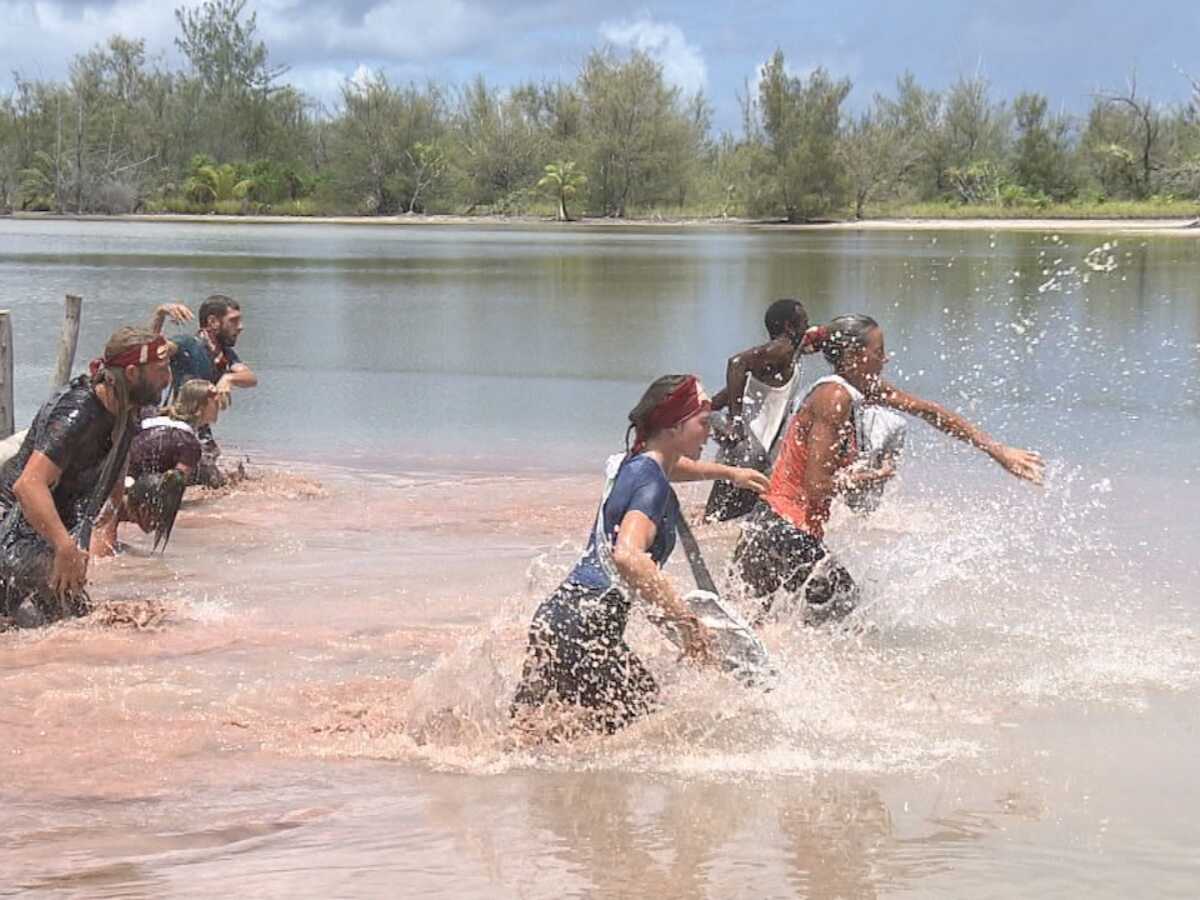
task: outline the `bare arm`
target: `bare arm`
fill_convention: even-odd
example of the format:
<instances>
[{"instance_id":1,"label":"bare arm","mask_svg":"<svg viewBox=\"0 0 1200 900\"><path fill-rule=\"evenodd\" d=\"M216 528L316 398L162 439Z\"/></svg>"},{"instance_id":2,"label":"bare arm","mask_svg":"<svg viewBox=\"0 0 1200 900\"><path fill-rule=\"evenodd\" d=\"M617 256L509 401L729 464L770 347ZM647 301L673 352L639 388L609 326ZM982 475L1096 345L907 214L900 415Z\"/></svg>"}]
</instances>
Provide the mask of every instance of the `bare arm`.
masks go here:
<instances>
[{"instance_id":1,"label":"bare arm","mask_svg":"<svg viewBox=\"0 0 1200 900\"><path fill-rule=\"evenodd\" d=\"M678 461L671 473L670 480L674 482L685 482L715 480L726 480L732 482L738 487L762 494L769 485L769 480L766 476L754 469L729 466L719 463L682 457Z\"/></svg>"},{"instance_id":2,"label":"bare arm","mask_svg":"<svg viewBox=\"0 0 1200 900\"><path fill-rule=\"evenodd\" d=\"M168 317L176 324L181 324L193 320L193 315L188 307L181 303L173 301L158 306L155 311L149 328L156 334L161 334L165 321Z\"/></svg>"},{"instance_id":3,"label":"bare arm","mask_svg":"<svg viewBox=\"0 0 1200 900\"><path fill-rule=\"evenodd\" d=\"M827 384L818 388L813 394L809 410L812 420L806 434L802 439L806 441L807 463L804 474L804 490L812 508L826 509L840 486L838 475L838 446L851 427L852 417L851 398L845 388L835 384Z\"/></svg>"},{"instance_id":4,"label":"bare arm","mask_svg":"<svg viewBox=\"0 0 1200 900\"><path fill-rule=\"evenodd\" d=\"M616 545L613 551L613 561L622 577L642 598L656 607L667 617L681 625L686 635L686 654L700 660L712 659L712 639L707 630L691 612L679 597L674 587L654 562L648 551L658 531L653 521L640 511L632 510L625 514L618 529Z\"/></svg>"},{"instance_id":5,"label":"bare arm","mask_svg":"<svg viewBox=\"0 0 1200 900\"><path fill-rule=\"evenodd\" d=\"M983 451L1014 476L1039 484L1043 482L1044 464L1039 454L1035 452L1006 446L997 441L959 414L949 410L936 403L905 392L888 383L883 383L874 399L881 404L920 418L947 434Z\"/></svg>"},{"instance_id":6,"label":"bare arm","mask_svg":"<svg viewBox=\"0 0 1200 900\"><path fill-rule=\"evenodd\" d=\"M229 371L220 377L215 386L221 408L229 408L232 399L231 395L233 387L246 388L252 388L257 386L258 382L257 376L246 364L238 362L234 364Z\"/></svg>"},{"instance_id":7,"label":"bare arm","mask_svg":"<svg viewBox=\"0 0 1200 900\"><path fill-rule=\"evenodd\" d=\"M117 541L117 530L120 520L120 513L124 490L124 477L119 477L93 528L89 551L92 557L104 557L114 555Z\"/></svg>"},{"instance_id":8,"label":"bare arm","mask_svg":"<svg viewBox=\"0 0 1200 900\"><path fill-rule=\"evenodd\" d=\"M58 514L51 491L61 476L61 469L40 451L34 451L14 485L13 490L27 521L55 552L49 582L55 593L68 593L82 588L86 580L88 554L77 546Z\"/></svg>"},{"instance_id":9,"label":"bare arm","mask_svg":"<svg viewBox=\"0 0 1200 900\"><path fill-rule=\"evenodd\" d=\"M742 416L742 405L746 381L750 374L771 366L782 367L789 363L793 354L792 342L784 338L779 338L739 353L729 359L727 364L725 397L731 417Z\"/></svg>"}]
</instances>

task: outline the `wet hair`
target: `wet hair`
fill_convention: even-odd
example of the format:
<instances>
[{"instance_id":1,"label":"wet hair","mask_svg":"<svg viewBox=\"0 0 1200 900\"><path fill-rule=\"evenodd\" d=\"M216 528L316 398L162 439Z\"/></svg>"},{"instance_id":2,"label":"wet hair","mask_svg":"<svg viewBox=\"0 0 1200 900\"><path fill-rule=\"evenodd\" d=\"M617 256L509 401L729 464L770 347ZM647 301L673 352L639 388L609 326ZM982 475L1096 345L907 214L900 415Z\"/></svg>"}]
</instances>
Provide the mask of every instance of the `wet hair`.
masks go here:
<instances>
[{"instance_id":1,"label":"wet hair","mask_svg":"<svg viewBox=\"0 0 1200 900\"><path fill-rule=\"evenodd\" d=\"M209 317L216 316L219 320L224 318L230 309L240 310L240 304L235 300L227 296L219 294L212 294L201 305L198 312L199 325L201 329L206 328Z\"/></svg>"},{"instance_id":2,"label":"wet hair","mask_svg":"<svg viewBox=\"0 0 1200 900\"><path fill-rule=\"evenodd\" d=\"M879 327L878 322L871 317L863 314L851 314L837 317L823 328L823 333L813 341L813 348L822 351L827 361L836 370L840 368L848 351L865 348L870 331Z\"/></svg>"},{"instance_id":3,"label":"wet hair","mask_svg":"<svg viewBox=\"0 0 1200 900\"><path fill-rule=\"evenodd\" d=\"M797 329L801 334L808 328L808 315L801 301L789 298L775 300L768 308L764 318L765 327L770 338L774 339L782 335L788 325L798 319L802 320Z\"/></svg>"},{"instance_id":4,"label":"wet hair","mask_svg":"<svg viewBox=\"0 0 1200 900\"><path fill-rule=\"evenodd\" d=\"M209 380L198 378L192 378L184 382L170 405L163 410L164 414L174 419L185 422L194 428L198 427L206 405L212 394L214 386Z\"/></svg>"},{"instance_id":5,"label":"wet hair","mask_svg":"<svg viewBox=\"0 0 1200 900\"><path fill-rule=\"evenodd\" d=\"M637 404L630 412L628 416L630 423L626 433L626 447L628 452L630 445L630 438L634 431L640 431L648 438L657 432L646 429L646 422L652 412L675 390L690 376L682 374L662 376L651 383Z\"/></svg>"}]
</instances>

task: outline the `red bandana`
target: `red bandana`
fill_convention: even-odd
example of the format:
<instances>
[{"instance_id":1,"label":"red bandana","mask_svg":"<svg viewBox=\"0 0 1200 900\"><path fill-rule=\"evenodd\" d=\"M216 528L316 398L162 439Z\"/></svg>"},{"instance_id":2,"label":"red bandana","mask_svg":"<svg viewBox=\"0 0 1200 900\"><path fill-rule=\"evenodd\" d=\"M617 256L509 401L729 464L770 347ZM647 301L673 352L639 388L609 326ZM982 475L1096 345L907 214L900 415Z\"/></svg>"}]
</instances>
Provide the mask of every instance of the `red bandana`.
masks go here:
<instances>
[{"instance_id":1,"label":"red bandana","mask_svg":"<svg viewBox=\"0 0 1200 900\"><path fill-rule=\"evenodd\" d=\"M805 331L800 343L800 348L802 352L812 353L820 351L829 338L829 329L825 326L813 326Z\"/></svg>"},{"instance_id":2,"label":"red bandana","mask_svg":"<svg viewBox=\"0 0 1200 900\"><path fill-rule=\"evenodd\" d=\"M89 366L91 373L94 377L102 368L113 369L122 369L127 366L134 365L143 365L149 362L163 359L167 357L169 350L169 342L163 336L159 335L149 342L132 347L114 356L94 359Z\"/></svg>"},{"instance_id":3,"label":"red bandana","mask_svg":"<svg viewBox=\"0 0 1200 900\"><path fill-rule=\"evenodd\" d=\"M637 428L631 454L638 454L646 448L647 434L678 425L697 414L711 409L712 403L702 392L697 378L690 375L658 404L646 417L643 428Z\"/></svg>"}]
</instances>

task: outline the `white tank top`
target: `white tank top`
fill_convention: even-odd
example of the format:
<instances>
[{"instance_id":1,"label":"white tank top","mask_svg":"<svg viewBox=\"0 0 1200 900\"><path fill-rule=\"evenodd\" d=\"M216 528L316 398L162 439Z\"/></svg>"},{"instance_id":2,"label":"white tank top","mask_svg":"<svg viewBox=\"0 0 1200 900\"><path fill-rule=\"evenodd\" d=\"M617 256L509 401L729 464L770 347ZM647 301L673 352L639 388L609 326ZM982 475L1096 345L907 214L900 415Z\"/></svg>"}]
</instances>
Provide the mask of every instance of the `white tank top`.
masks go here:
<instances>
[{"instance_id":1,"label":"white tank top","mask_svg":"<svg viewBox=\"0 0 1200 900\"><path fill-rule=\"evenodd\" d=\"M752 373L747 375L743 397L743 417L748 429L759 442L763 449L770 451L788 416L789 405L800 374L799 361L793 363L793 372L789 381L777 386L772 386L758 380Z\"/></svg>"}]
</instances>

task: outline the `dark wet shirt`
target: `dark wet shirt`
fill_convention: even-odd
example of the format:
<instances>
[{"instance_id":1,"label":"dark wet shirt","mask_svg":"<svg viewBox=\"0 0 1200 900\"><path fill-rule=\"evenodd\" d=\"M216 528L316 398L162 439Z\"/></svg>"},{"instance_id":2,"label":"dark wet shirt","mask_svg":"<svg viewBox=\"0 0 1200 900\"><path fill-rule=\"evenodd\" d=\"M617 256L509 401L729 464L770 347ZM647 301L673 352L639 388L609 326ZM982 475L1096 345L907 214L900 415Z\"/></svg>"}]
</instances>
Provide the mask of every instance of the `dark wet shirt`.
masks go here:
<instances>
[{"instance_id":1,"label":"dark wet shirt","mask_svg":"<svg viewBox=\"0 0 1200 900\"><path fill-rule=\"evenodd\" d=\"M102 404L87 376L79 376L66 389L45 404L35 418L17 454L0 467L0 502L7 508L16 503L13 487L34 451L40 451L62 471L59 480L51 492L60 518L69 531L76 525L86 502L96 488L107 455L112 447L113 416Z\"/></svg>"},{"instance_id":2,"label":"dark wet shirt","mask_svg":"<svg viewBox=\"0 0 1200 900\"><path fill-rule=\"evenodd\" d=\"M162 474L182 464L193 471L199 463L202 453L202 446L194 431L178 424L170 425L155 419L143 421L143 429L134 437L129 456L129 475L135 479L147 474Z\"/></svg>"},{"instance_id":3,"label":"dark wet shirt","mask_svg":"<svg viewBox=\"0 0 1200 900\"><path fill-rule=\"evenodd\" d=\"M170 361L173 379L173 390L177 392L188 379L199 378L215 383L235 365L241 362L233 348L224 348L224 362L220 365L215 363L208 343L198 335L186 335L171 339L178 349Z\"/></svg>"}]
</instances>

